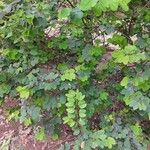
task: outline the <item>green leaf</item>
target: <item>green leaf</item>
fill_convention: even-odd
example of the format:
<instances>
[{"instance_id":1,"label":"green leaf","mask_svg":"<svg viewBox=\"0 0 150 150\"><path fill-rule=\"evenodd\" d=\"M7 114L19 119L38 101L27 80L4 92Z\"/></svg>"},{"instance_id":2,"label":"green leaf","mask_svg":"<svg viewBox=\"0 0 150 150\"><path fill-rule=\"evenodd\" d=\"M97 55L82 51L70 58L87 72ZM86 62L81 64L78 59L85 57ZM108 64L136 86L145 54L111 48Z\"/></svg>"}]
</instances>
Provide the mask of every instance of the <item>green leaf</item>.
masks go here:
<instances>
[{"instance_id":1,"label":"green leaf","mask_svg":"<svg viewBox=\"0 0 150 150\"><path fill-rule=\"evenodd\" d=\"M79 116L82 118L86 117L86 114L85 113L79 112Z\"/></svg>"},{"instance_id":2,"label":"green leaf","mask_svg":"<svg viewBox=\"0 0 150 150\"><path fill-rule=\"evenodd\" d=\"M122 51L116 51L114 52L113 53L113 57L114 57L116 62L126 64L124 65L128 64L129 60L129 56L124 54L124 52Z\"/></svg>"},{"instance_id":3,"label":"green leaf","mask_svg":"<svg viewBox=\"0 0 150 150\"><path fill-rule=\"evenodd\" d=\"M26 118L24 121L24 125L27 126L31 125L32 123L32 122L30 118Z\"/></svg>"},{"instance_id":4,"label":"green leaf","mask_svg":"<svg viewBox=\"0 0 150 150\"><path fill-rule=\"evenodd\" d=\"M52 138L54 141L59 139L59 138L58 134L54 134L53 133Z\"/></svg>"},{"instance_id":5,"label":"green leaf","mask_svg":"<svg viewBox=\"0 0 150 150\"><path fill-rule=\"evenodd\" d=\"M35 136L35 138L39 141L41 141L45 139L45 135L44 128L39 129L36 133Z\"/></svg>"},{"instance_id":6,"label":"green leaf","mask_svg":"<svg viewBox=\"0 0 150 150\"><path fill-rule=\"evenodd\" d=\"M76 93L76 99L80 101L84 99L85 97L85 95L82 95L82 93L78 91Z\"/></svg>"},{"instance_id":7,"label":"green leaf","mask_svg":"<svg viewBox=\"0 0 150 150\"><path fill-rule=\"evenodd\" d=\"M68 107L73 107L74 105L74 101L70 101L69 99L69 103L68 101L65 105Z\"/></svg>"},{"instance_id":8,"label":"green leaf","mask_svg":"<svg viewBox=\"0 0 150 150\"><path fill-rule=\"evenodd\" d=\"M5 96L4 95L9 93L11 88L8 84L2 83L4 84L0 84L0 96L1 98Z\"/></svg>"},{"instance_id":9,"label":"green leaf","mask_svg":"<svg viewBox=\"0 0 150 150\"><path fill-rule=\"evenodd\" d=\"M86 103L78 106L82 109L86 107L88 105Z\"/></svg>"},{"instance_id":10,"label":"green leaf","mask_svg":"<svg viewBox=\"0 0 150 150\"><path fill-rule=\"evenodd\" d=\"M91 48L88 46L86 46L82 51L82 59L88 62L92 60Z\"/></svg>"},{"instance_id":11,"label":"green leaf","mask_svg":"<svg viewBox=\"0 0 150 150\"><path fill-rule=\"evenodd\" d=\"M69 123L70 127L73 127L74 126L76 122L72 120L70 120Z\"/></svg>"},{"instance_id":12,"label":"green leaf","mask_svg":"<svg viewBox=\"0 0 150 150\"><path fill-rule=\"evenodd\" d=\"M97 57L101 55L103 51L103 48L99 47L94 47L92 48L91 49L91 55L96 56Z\"/></svg>"},{"instance_id":13,"label":"green leaf","mask_svg":"<svg viewBox=\"0 0 150 150\"><path fill-rule=\"evenodd\" d=\"M58 18L60 19L64 19L68 17L70 14L72 9L70 8L65 8L61 10L60 10L58 14Z\"/></svg>"},{"instance_id":14,"label":"green leaf","mask_svg":"<svg viewBox=\"0 0 150 150\"><path fill-rule=\"evenodd\" d=\"M124 11L128 11L129 10L128 3L132 0L119 0L119 3Z\"/></svg>"},{"instance_id":15,"label":"green leaf","mask_svg":"<svg viewBox=\"0 0 150 150\"><path fill-rule=\"evenodd\" d=\"M67 69L61 77L62 82L63 81L67 80L71 81L75 79L76 79L75 70L73 69L68 69L68 71Z\"/></svg>"},{"instance_id":16,"label":"green leaf","mask_svg":"<svg viewBox=\"0 0 150 150\"><path fill-rule=\"evenodd\" d=\"M116 34L114 34L112 38L108 39L109 42L116 45L118 44L121 48L124 48L127 44L127 39L123 36Z\"/></svg>"},{"instance_id":17,"label":"green leaf","mask_svg":"<svg viewBox=\"0 0 150 150\"><path fill-rule=\"evenodd\" d=\"M117 10L119 5L118 0L109 0L109 6L112 11L116 11Z\"/></svg>"},{"instance_id":18,"label":"green leaf","mask_svg":"<svg viewBox=\"0 0 150 150\"><path fill-rule=\"evenodd\" d=\"M20 98L25 99L27 99L29 97L30 93L29 89L25 86L18 86L16 89L18 93L19 91L20 97Z\"/></svg>"},{"instance_id":19,"label":"green leaf","mask_svg":"<svg viewBox=\"0 0 150 150\"><path fill-rule=\"evenodd\" d=\"M81 10L86 11L90 9L96 5L98 1L99 0L81 0L80 5L79 6Z\"/></svg>"},{"instance_id":20,"label":"green leaf","mask_svg":"<svg viewBox=\"0 0 150 150\"><path fill-rule=\"evenodd\" d=\"M68 48L68 44L67 41L62 41L64 42L59 43L59 47L60 49L64 49L64 50Z\"/></svg>"},{"instance_id":21,"label":"green leaf","mask_svg":"<svg viewBox=\"0 0 150 150\"><path fill-rule=\"evenodd\" d=\"M129 78L127 76L123 78L120 84L121 84L121 86L127 87L127 86L129 82Z\"/></svg>"},{"instance_id":22,"label":"green leaf","mask_svg":"<svg viewBox=\"0 0 150 150\"><path fill-rule=\"evenodd\" d=\"M86 124L85 120L81 118L79 120L79 124L83 126Z\"/></svg>"},{"instance_id":23,"label":"green leaf","mask_svg":"<svg viewBox=\"0 0 150 150\"><path fill-rule=\"evenodd\" d=\"M74 113L76 111L72 108L67 108L69 109L66 109L68 113Z\"/></svg>"},{"instance_id":24,"label":"green leaf","mask_svg":"<svg viewBox=\"0 0 150 150\"><path fill-rule=\"evenodd\" d=\"M65 124L69 122L70 120L71 119L67 116L65 117L63 117L64 122Z\"/></svg>"},{"instance_id":25,"label":"green leaf","mask_svg":"<svg viewBox=\"0 0 150 150\"><path fill-rule=\"evenodd\" d=\"M40 117L40 111L41 109L40 108L33 105L34 106L31 106L28 110L29 115L31 116L32 120L36 122L39 121Z\"/></svg>"},{"instance_id":26,"label":"green leaf","mask_svg":"<svg viewBox=\"0 0 150 150\"><path fill-rule=\"evenodd\" d=\"M33 24L34 15L30 14L29 14L27 15L26 16L27 21L29 24Z\"/></svg>"},{"instance_id":27,"label":"green leaf","mask_svg":"<svg viewBox=\"0 0 150 150\"><path fill-rule=\"evenodd\" d=\"M73 90L69 90L69 91L66 95L69 99L72 98L74 98L76 94L77 93Z\"/></svg>"},{"instance_id":28,"label":"green leaf","mask_svg":"<svg viewBox=\"0 0 150 150\"><path fill-rule=\"evenodd\" d=\"M137 122L136 124L131 126L131 128L133 132L136 136L138 136L142 135L142 131L141 127Z\"/></svg>"},{"instance_id":29,"label":"green leaf","mask_svg":"<svg viewBox=\"0 0 150 150\"><path fill-rule=\"evenodd\" d=\"M110 149L112 148L112 146L116 144L116 142L114 138L110 137L107 138L106 146Z\"/></svg>"},{"instance_id":30,"label":"green leaf","mask_svg":"<svg viewBox=\"0 0 150 150\"><path fill-rule=\"evenodd\" d=\"M108 93L103 91L101 91L100 94L100 99L105 100L107 100L108 96Z\"/></svg>"}]
</instances>

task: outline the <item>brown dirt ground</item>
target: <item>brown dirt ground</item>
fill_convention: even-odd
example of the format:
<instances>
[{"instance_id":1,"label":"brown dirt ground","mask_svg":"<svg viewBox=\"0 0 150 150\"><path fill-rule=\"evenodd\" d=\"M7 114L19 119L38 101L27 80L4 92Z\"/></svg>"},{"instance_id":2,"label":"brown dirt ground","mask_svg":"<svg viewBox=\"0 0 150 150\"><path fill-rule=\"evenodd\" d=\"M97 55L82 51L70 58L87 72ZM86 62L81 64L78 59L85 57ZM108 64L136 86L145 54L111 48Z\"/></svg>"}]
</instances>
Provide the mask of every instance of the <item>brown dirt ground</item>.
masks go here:
<instances>
[{"instance_id":1,"label":"brown dirt ground","mask_svg":"<svg viewBox=\"0 0 150 150\"><path fill-rule=\"evenodd\" d=\"M6 116L4 110L5 107L9 107L13 105L13 106L16 104L11 104L10 101L7 101L6 105L4 107L0 107L0 150L58 150L62 144L63 144L66 142L70 142L74 140L74 139L73 135L62 130L61 138L59 140L55 141L48 137L47 139L41 142L42 141L36 141L34 135L32 128L33 127L25 127L21 124L18 122L12 121L8 121ZM2 148L2 144L6 146L4 146Z\"/></svg>"}]
</instances>

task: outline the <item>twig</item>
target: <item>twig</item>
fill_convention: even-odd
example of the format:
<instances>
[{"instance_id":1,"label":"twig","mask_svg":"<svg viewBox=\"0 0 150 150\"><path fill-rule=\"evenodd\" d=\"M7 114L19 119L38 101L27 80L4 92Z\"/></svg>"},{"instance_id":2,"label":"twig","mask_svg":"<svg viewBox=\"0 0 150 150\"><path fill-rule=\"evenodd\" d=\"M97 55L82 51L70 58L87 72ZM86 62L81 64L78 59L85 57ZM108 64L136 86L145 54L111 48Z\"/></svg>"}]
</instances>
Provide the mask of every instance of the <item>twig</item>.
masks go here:
<instances>
[{"instance_id":1,"label":"twig","mask_svg":"<svg viewBox=\"0 0 150 150\"><path fill-rule=\"evenodd\" d=\"M73 9L74 7L74 5L69 1L71 0L67 0L67 1L70 5Z\"/></svg>"}]
</instances>

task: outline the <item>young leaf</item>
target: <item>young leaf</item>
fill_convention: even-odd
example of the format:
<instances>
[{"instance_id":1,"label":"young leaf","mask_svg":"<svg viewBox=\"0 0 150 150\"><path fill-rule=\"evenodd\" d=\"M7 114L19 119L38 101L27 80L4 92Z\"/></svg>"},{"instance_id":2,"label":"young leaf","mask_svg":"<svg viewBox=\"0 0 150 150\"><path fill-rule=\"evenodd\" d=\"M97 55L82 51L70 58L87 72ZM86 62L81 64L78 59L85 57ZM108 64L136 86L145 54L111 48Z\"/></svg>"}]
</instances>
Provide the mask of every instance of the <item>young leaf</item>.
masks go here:
<instances>
[{"instance_id":1,"label":"young leaf","mask_svg":"<svg viewBox=\"0 0 150 150\"><path fill-rule=\"evenodd\" d=\"M25 99L27 99L29 97L30 93L29 89L25 86L18 86L16 89L18 93L19 91L20 97L20 98Z\"/></svg>"},{"instance_id":2,"label":"young leaf","mask_svg":"<svg viewBox=\"0 0 150 150\"><path fill-rule=\"evenodd\" d=\"M115 139L111 137L108 137L107 139L107 143L106 144L109 149L111 149L113 145L117 144L116 143Z\"/></svg>"},{"instance_id":3,"label":"young leaf","mask_svg":"<svg viewBox=\"0 0 150 150\"><path fill-rule=\"evenodd\" d=\"M75 79L76 78L75 71L74 69L68 69L68 71L67 69L61 77L62 82L63 81L67 80L71 81Z\"/></svg>"},{"instance_id":4,"label":"young leaf","mask_svg":"<svg viewBox=\"0 0 150 150\"><path fill-rule=\"evenodd\" d=\"M44 128L39 129L36 133L35 136L35 138L40 141L41 141L45 139L45 135Z\"/></svg>"},{"instance_id":5,"label":"young leaf","mask_svg":"<svg viewBox=\"0 0 150 150\"><path fill-rule=\"evenodd\" d=\"M127 76L123 78L120 84L121 84L121 86L127 87L129 80L129 78Z\"/></svg>"},{"instance_id":6,"label":"young leaf","mask_svg":"<svg viewBox=\"0 0 150 150\"><path fill-rule=\"evenodd\" d=\"M79 7L82 9L80 10L86 11L90 9L96 5L98 1L99 0L81 0Z\"/></svg>"},{"instance_id":7,"label":"young leaf","mask_svg":"<svg viewBox=\"0 0 150 150\"><path fill-rule=\"evenodd\" d=\"M61 10L60 9L58 16L59 19L63 19L67 18L70 14L71 12L71 8L65 8Z\"/></svg>"}]
</instances>

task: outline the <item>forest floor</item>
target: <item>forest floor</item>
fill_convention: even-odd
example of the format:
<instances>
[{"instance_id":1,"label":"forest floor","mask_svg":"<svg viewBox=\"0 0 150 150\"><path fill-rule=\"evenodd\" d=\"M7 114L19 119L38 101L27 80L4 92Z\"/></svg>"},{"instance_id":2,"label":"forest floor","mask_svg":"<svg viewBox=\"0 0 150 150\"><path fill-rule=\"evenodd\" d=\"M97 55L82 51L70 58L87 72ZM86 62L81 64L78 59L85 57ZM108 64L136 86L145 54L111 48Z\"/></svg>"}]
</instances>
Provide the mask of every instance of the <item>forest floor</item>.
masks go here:
<instances>
[{"instance_id":1,"label":"forest floor","mask_svg":"<svg viewBox=\"0 0 150 150\"><path fill-rule=\"evenodd\" d=\"M26 127L18 122L8 120L8 116L6 110L10 108L14 108L17 107L19 102L11 99L7 98L2 106L0 106L0 150L58 150L61 146L62 144L73 141L75 138L70 131L67 130L66 127L62 126L61 129L61 135L59 139L54 141L50 138L45 139L47 140L41 141L37 141L35 138L35 137L32 126L28 127ZM111 51L109 52L107 52L107 54L103 56L102 63L101 61L99 65L98 63L96 70L100 71L102 67L111 57ZM51 65L47 64L48 65L41 66L47 70L51 69Z\"/></svg>"},{"instance_id":2,"label":"forest floor","mask_svg":"<svg viewBox=\"0 0 150 150\"><path fill-rule=\"evenodd\" d=\"M5 105L5 106L0 107L0 150L58 150L61 146L64 143L73 141L75 137L67 130L66 132L62 126L61 133L62 131L61 136L59 139L60 140L55 140L55 141L48 137L47 139L43 141L39 141L35 140L34 132L33 131L33 127L26 127L18 122L12 121L8 121L8 119L4 108L7 106L8 107L16 105L9 102L11 101L7 101Z\"/></svg>"}]
</instances>

